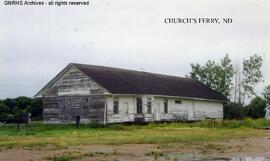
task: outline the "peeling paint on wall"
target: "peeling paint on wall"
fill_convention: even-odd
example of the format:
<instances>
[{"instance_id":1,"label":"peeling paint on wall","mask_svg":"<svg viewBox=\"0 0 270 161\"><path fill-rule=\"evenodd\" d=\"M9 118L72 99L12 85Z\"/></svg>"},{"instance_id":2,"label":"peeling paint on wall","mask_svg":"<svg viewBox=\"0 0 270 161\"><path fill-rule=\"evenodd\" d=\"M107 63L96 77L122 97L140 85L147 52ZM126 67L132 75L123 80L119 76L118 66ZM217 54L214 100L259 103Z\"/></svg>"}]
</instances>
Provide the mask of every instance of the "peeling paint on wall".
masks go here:
<instances>
[{"instance_id":1,"label":"peeling paint on wall","mask_svg":"<svg viewBox=\"0 0 270 161\"><path fill-rule=\"evenodd\" d=\"M107 91L92 80L87 77L80 71L74 68L70 68L67 72L48 89L47 90L47 95L45 95L43 100L44 106L43 118L45 123L59 123L74 122L77 115L81 117L81 122L104 122L104 111L105 97L101 94L103 94Z\"/></svg>"},{"instance_id":2,"label":"peeling paint on wall","mask_svg":"<svg viewBox=\"0 0 270 161\"><path fill-rule=\"evenodd\" d=\"M141 97L143 98L143 115L146 122L159 121L193 120L201 120L207 118L223 119L223 105L222 103L203 101L181 99L182 104L176 104L175 101L180 99L176 98L160 98L152 96L146 96ZM112 114L112 104L111 99L107 99L108 107L108 122L112 123L113 122L133 122L137 114L136 111L136 102L133 101L136 100L136 96L120 96L119 99L119 114ZM147 98L151 97L153 102L152 103L152 113L147 113ZM168 99L168 113L166 114L164 110L164 99ZM128 114L126 114L125 105L126 107L128 103L129 109Z\"/></svg>"},{"instance_id":3,"label":"peeling paint on wall","mask_svg":"<svg viewBox=\"0 0 270 161\"><path fill-rule=\"evenodd\" d=\"M151 95L132 95L128 96L122 95L116 96L119 98L118 105L118 112L114 115L113 108L114 95L107 95L109 92L95 82L83 73L74 67L72 67L64 73L58 80L48 88L43 100L44 106L44 111L43 115L45 123L61 123L74 122L77 115L81 117L81 122L89 122L91 123L96 122L101 123L106 122L110 123L121 122L133 122L138 118L142 119L146 122L161 121L192 120L201 120L207 118L223 119L223 104L216 102L187 99L183 99L170 97L163 97ZM137 98L141 98L142 108L142 114L137 114ZM168 109L167 114L164 109L164 100L167 100Z\"/></svg>"}]
</instances>

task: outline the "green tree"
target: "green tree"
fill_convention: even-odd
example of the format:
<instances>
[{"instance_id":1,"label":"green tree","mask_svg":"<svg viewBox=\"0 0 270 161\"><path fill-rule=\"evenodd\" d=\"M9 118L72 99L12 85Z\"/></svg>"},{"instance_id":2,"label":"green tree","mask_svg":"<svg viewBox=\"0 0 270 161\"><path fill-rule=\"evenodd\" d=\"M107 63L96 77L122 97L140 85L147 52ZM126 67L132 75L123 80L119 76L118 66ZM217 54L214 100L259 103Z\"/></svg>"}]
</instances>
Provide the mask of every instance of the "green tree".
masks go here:
<instances>
[{"instance_id":1,"label":"green tree","mask_svg":"<svg viewBox=\"0 0 270 161\"><path fill-rule=\"evenodd\" d=\"M9 98L2 100L0 100L0 119L4 119L15 118L20 114L18 113L28 112L32 114L32 118L35 119L41 119L42 117L42 112L43 108L42 99L40 98L32 98L21 96L20 97L14 98Z\"/></svg>"},{"instance_id":2,"label":"green tree","mask_svg":"<svg viewBox=\"0 0 270 161\"><path fill-rule=\"evenodd\" d=\"M228 103L228 104L224 106L224 118L227 119L242 119L246 117L247 116L247 112L245 107L243 105L236 103Z\"/></svg>"},{"instance_id":3,"label":"green tree","mask_svg":"<svg viewBox=\"0 0 270 161\"><path fill-rule=\"evenodd\" d=\"M16 105L16 103L15 99L7 98L4 100L3 99L3 104L7 106L8 106L9 110L9 114L14 114L12 112Z\"/></svg>"},{"instance_id":4,"label":"green tree","mask_svg":"<svg viewBox=\"0 0 270 161\"><path fill-rule=\"evenodd\" d=\"M23 110L26 109L27 105L30 105L31 103L31 98L23 96L21 96L16 98L15 99L15 104L18 108L19 106L19 109Z\"/></svg>"},{"instance_id":5,"label":"green tree","mask_svg":"<svg viewBox=\"0 0 270 161\"><path fill-rule=\"evenodd\" d=\"M250 117L254 119L260 118L265 116L265 112L264 110L267 104L265 100L261 97L257 96L258 97L255 97L247 107L248 111L247 115L249 116L247 117Z\"/></svg>"},{"instance_id":6,"label":"green tree","mask_svg":"<svg viewBox=\"0 0 270 161\"><path fill-rule=\"evenodd\" d=\"M9 111L9 107L5 105L5 104L1 102L0 105L0 119L4 119L8 118Z\"/></svg>"},{"instance_id":7,"label":"green tree","mask_svg":"<svg viewBox=\"0 0 270 161\"><path fill-rule=\"evenodd\" d=\"M270 85L268 85L268 86L264 88L264 90L262 94L265 100L267 101L268 105L270 105Z\"/></svg>"},{"instance_id":8,"label":"green tree","mask_svg":"<svg viewBox=\"0 0 270 161\"><path fill-rule=\"evenodd\" d=\"M210 60L206 62L206 64L202 66L203 65L197 64L191 64L191 67L190 78L201 81L203 83L207 86L216 91L222 95L227 98L229 98L232 84L232 78L234 73L234 69L228 54L222 59L221 58L220 64Z\"/></svg>"},{"instance_id":9,"label":"green tree","mask_svg":"<svg viewBox=\"0 0 270 161\"><path fill-rule=\"evenodd\" d=\"M228 54L226 54L226 56L222 59L221 60L221 67L222 69L220 75L220 82L219 87L221 88L220 91L222 91L221 94L228 98L230 96L230 92L233 84L232 81L232 79L234 75L234 68L232 64L232 60L230 59Z\"/></svg>"},{"instance_id":10,"label":"green tree","mask_svg":"<svg viewBox=\"0 0 270 161\"><path fill-rule=\"evenodd\" d=\"M27 112L31 113L32 118L41 119L42 117L43 109L43 105L42 98L33 98L31 101L31 102L27 109Z\"/></svg>"},{"instance_id":11,"label":"green tree","mask_svg":"<svg viewBox=\"0 0 270 161\"><path fill-rule=\"evenodd\" d=\"M255 55L250 57L248 60L244 60L243 63L243 78L242 83L241 81L244 90L243 97L243 104L245 100L245 99L246 94L249 98L256 95L254 91L255 86L260 82L264 81L263 80L263 75L261 69L263 62L263 61L262 57L256 54Z\"/></svg>"},{"instance_id":12,"label":"green tree","mask_svg":"<svg viewBox=\"0 0 270 161\"><path fill-rule=\"evenodd\" d=\"M189 77L195 80L200 80L202 76L202 71L201 67L202 69L201 64L200 66L197 62L196 64L192 63L191 64L191 69L192 69L190 73L190 76Z\"/></svg>"}]
</instances>

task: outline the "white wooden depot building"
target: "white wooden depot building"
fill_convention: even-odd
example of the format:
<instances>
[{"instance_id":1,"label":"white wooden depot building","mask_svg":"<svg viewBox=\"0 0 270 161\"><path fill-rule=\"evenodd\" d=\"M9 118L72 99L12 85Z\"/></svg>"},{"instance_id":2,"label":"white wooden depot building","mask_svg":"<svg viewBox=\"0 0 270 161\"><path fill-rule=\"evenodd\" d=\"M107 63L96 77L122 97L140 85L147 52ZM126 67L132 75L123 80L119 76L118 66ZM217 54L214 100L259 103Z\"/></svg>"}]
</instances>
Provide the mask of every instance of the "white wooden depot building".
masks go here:
<instances>
[{"instance_id":1,"label":"white wooden depot building","mask_svg":"<svg viewBox=\"0 0 270 161\"><path fill-rule=\"evenodd\" d=\"M80 116L82 122L97 123L135 122L173 121L184 120L201 120L207 118L223 119L223 104L228 100L198 81L187 78L138 71L100 66L89 65L70 63L42 89L35 95L43 98L43 117L45 123L66 123L75 121L76 116Z\"/></svg>"}]
</instances>

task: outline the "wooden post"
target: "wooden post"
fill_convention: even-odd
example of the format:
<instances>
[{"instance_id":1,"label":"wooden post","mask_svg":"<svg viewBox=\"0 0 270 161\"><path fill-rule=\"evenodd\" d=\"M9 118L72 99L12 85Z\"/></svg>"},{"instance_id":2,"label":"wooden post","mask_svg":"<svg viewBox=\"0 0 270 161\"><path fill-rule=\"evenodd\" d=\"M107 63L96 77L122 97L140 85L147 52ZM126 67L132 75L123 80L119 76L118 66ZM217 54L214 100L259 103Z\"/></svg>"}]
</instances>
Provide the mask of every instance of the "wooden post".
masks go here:
<instances>
[{"instance_id":1,"label":"wooden post","mask_svg":"<svg viewBox=\"0 0 270 161\"><path fill-rule=\"evenodd\" d=\"M76 116L76 128L79 128L80 126L80 116Z\"/></svg>"},{"instance_id":2,"label":"wooden post","mask_svg":"<svg viewBox=\"0 0 270 161\"><path fill-rule=\"evenodd\" d=\"M18 116L17 129L18 133L20 129L20 120Z\"/></svg>"}]
</instances>

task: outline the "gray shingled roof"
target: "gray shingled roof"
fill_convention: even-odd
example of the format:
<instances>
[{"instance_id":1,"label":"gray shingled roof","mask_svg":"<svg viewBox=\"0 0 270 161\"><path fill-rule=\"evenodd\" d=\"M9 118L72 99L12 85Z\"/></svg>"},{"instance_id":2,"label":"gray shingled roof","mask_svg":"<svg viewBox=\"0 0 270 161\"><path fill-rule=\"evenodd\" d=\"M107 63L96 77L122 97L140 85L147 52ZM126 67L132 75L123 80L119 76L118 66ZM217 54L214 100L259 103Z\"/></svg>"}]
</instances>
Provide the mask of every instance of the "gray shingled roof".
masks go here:
<instances>
[{"instance_id":1,"label":"gray shingled roof","mask_svg":"<svg viewBox=\"0 0 270 161\"><path fill-rule=\"evenodd\" d=\"M203 99L207 99L221 101L227 101L227 99L198 81L187 78L172 76L151 73L147 72L143 72L116 68L107 67L81 64L71 63L76 67L106 89L113 94L142 94L159 95L172 96L194 98Z\"/></svg>"}]
</instances>

